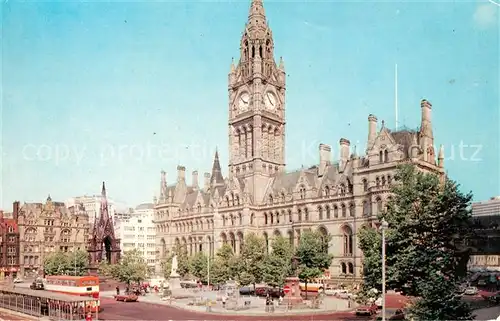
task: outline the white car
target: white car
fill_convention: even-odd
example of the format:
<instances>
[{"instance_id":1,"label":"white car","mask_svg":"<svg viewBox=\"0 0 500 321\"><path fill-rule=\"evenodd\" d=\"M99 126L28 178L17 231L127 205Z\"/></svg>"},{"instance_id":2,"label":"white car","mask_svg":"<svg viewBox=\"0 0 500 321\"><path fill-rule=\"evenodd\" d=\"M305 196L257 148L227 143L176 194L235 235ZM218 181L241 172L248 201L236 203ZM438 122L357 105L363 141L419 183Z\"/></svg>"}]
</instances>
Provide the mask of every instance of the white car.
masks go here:
<instances>
[{"instance_id":1,"label":"white car","mask_svg":"<svg viewBox=\"0 0 500 321\"><path fill-rule=\"evenodd\" d=\"M378 297L380 298L376 299L374 303L376 304L378 308L382 308L382 303L383 305L382 298L383 297Z\"/></svg>"},{"instance_id":2,"label":"white car","mask_svg":"<svg viewBox=\"0 0 500 321\"><path fill-rule=\"evenodd\" d=\"M347 293L347 290L339 289L327 289L324 291L326 295L331 296L336 296L342 293Z\"/></svg>"},{"instance_id":3,"label":"white car","mask_svg":"<svg viewBox=\"0 0 500 321\"><path fill-rule=\"evenodd\" d=\"M465 289L464 294L467 295L476 295L478 293L478 289L475 287L469 287Z\"/></svg>"},{"instance_id":4,"label":"white car","mask_svg":"<svg viewBox=\"0 0 500 321\"><path fill-rule=\"evenodd\" d=\"M16 278L12 281L15 283L23 283L24 281L24 280L20 278Z\"/></svg>"}]
</instances>

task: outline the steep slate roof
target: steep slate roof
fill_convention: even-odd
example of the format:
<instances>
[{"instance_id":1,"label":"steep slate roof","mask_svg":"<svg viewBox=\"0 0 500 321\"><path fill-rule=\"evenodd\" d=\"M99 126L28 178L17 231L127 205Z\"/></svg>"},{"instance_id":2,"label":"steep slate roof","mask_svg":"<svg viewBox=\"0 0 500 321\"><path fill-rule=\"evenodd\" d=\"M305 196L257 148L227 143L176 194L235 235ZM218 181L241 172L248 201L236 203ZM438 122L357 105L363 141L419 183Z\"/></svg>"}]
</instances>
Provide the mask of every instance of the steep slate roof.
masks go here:
<instances>
[{"instance_id":1,"label":"steep slate roof","mask_svg":"<svg viewBox=\"0 0 500 321\"><path fill-rule=\"evenodd\" d=\"M388 130L390 134L393 138L395 142L403 147L404 149L403 151L405 158L409 158L410 147L414 145L415 143L419 143L419 133L417 130L405 129L401 129L403 130L393 131L392 132Z\"/></svg>"}]
</instances>

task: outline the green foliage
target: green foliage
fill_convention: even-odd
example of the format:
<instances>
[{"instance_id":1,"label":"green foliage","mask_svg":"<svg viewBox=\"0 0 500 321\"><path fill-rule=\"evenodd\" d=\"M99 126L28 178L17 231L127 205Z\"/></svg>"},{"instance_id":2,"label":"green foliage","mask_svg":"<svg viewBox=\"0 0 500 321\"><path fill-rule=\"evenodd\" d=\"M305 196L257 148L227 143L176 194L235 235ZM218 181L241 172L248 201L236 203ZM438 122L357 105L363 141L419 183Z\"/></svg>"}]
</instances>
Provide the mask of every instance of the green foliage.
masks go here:
<instances>
[{"instance_id":1,"label":"green foliage","mask_svg":"<svg viewBox=\"0 0 500 321\"><path fill-rule=\"evenodd\" d=\"M265 259L266 247L265 239L256 235L255 233L250 233L245 236L244 241L240 255L240 263L241 267L238 274L238 278L239 283L254 284L262 281L263 275L263 267Z\"/></svg>"},{"instance_id":2,"label":"green foliage","mask_svg":"<svg viewBox=\"0 0 500 321\"><path fill-rule=\"evenodd\" d=\"M299 260L300 264L299 271L299 278L302 280L307 282L322 275L325 269L330 267L333 256L328 253L328 246L331 239L330 235L325 236L316 231L305 231L301 236L298 248L297 247L296 256Z\"/></svg>"},{"instance_id":3,"label":"green foliage","mask_svg":"<svg viewBox=\"0 0 500 321\"><path fill-rule=\"evenodd\" d=\"M239 273L237 279L238 283L242 286L246 286L251 284L255 284L256 283L255 280L256 280L254 276L249 273L245 271L243 271Z\"/></svg>"},{"instance_id":4,"label":"green foliage","mask_svg":"<svg viewBox=\"0 0 500 321\"><path fill-rule=\"evenodd\" d=\"M119 264L115 265L112 270L113 272L113 276L123 282L129 284L132 282L140 282L145 280L147 276L148 267L143 258L141 253L136 249L129 251L125 252Z\"/></svg>"},{"instance_id":5,"label":"green foliage","mask_svg":"<svg viewBox=\"0 0 500 321\"><path fill-rule=\"evenodd\" d=\"M67 252L59 251L52 253L45 257L44 262L44 270L46 275L73 275L82 276L87 274L88 260L88 253L83 250L78 250L74 252Z\"/></svg>"},{"instance_id":6,"label":"green foliage","mask_svg":"<svg viewBox=\"0 0 500 321\"><path fill-rule=\"evenodd\" d=\"M165 278L168 279L170 275L172 266L173 253L171 253L163 258L161 261L161 270Z\"/></svg>"},{"instance_id":7,"label":"green foliage","mask_svg":"<svg viewBox=\"0 0 500 321\"><path fill-rule=\"evenodd\" d=\"M116 266L117 265L114 265L108 264L108 262L104 260L99 263L99 270L98 270L101 275L108 276L112 276L115 274L114 270Z\"/></svg>"},{"instance_id":8,"label":"green foliage","mask_svg":"<svg viewBox=\"0 0 500 321\"><path fill-rule=\"evenodd\" d=\"M236 261L231 246L228 244L223 244L221 248L219 248L214 259L211 262L210 272L211 284L222 284L235 276L236 272L239 268L235 263L237 262L237 258Z\"/></svg>"},{"instance_id":9,"label":"green foliage","mask_svg":"<svg viewBox=\"0 0 500 321\"><path fill-rule=\"evenodd\" d=\"M429 275L429 279L420 281L418 282L418 286L421 291L421 298L416 301L414 305L410 307L410 313L415 316L419 320L474 320L469 304L463 301L455 293L455 284L445 277L437 273Z\"/></svg>"},{"instance_id":10,"label":"green foliage","mask_svg":"<svg viewBox=\"0 0 500 321\"><path fill-rule=\"evenodd\" d=\"M186 247L181 245L177 245L174 250L175 255L177 255L177 260L178 264L177 273L182 277L184 277L188 275L190 271L190 263Z\"/></svg>"},{"instance_id":11,"label":"green foliage","mask_svg":"<svg viewBox=\"0 0 500 321\"><path fill-rule=\"evenodd\" d=\"M463 245L463 241L472 238L474 234L471 224L469 207L472 195L465 195L459 191L456 183L446 178L442 179L433 174L423 173L409 164L399 168L395 177L396 183L392 188L393 198L388 204L388 208L378 219L384 218L390 225L386 233L387 288L404 289L407 294L422 298L414 305L413 312L416 319L423 320L427 319L438 320L466 318L470 319L467 306L457 303L454 292L459 283L470 253ZM359 244L364 254L364 279L363 292L373 288L381 290L381 237L379 232L371 229L360 231Z\"/></svg>"},{"instance_id":12,"label":"green foliage","mask_svg":"<svg viewBox=\"0 0 500 321\"><path fill-rule=\"evenodd\" d=\"M275 238L271 245L273 251L268 255L266 257L263 266L263 280L268 284L272 286L282 286L286 277L290 276L292 272L291 269L291 262L293 255L293 250L290 244L289 240L281 236Z\"/></svg>"},{"instance_id":13,"label":"green foliage","mask_svg":"<svg viewBox=\"0 0 500 321\"><path fill-rule=\"evenodd\" d=\"M195 277L195 278L206 282L207 278L208 257L202 252L198 252L192 257L191 257L189 261L190 265L190 274Z\"/></svg>"}]
</instances>

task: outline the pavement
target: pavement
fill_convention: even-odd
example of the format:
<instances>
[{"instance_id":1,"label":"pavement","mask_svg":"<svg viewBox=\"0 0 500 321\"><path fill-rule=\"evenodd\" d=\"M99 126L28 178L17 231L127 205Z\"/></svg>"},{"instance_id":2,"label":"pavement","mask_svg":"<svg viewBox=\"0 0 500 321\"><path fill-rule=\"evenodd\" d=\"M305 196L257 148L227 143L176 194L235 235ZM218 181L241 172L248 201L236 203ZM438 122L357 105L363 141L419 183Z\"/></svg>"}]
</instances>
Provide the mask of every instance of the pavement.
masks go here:
<instances>
[{"instance_id":1,"label":"pavement","mask_svg":"<svg viewBox=\"0 0 500 321\"><path fill-rule=\"evenodd\" d=\"M320 313L312 315L242 315L234 315L210 313L210 314L186 310L171 306L141 302L118 302L108 298L101 298L101 304L104 310L99 315L99 320L180 320L249 320L261 321L276 320L311 321L326 320L369 320L365 317L357 317L351 312L324 313Z\"/></svg>"},{"instance_id":2,"label":"pavement","mask_svg":"<svg viewBox=\"0 0 500 321\"><path fill-rule=\"evenodd\" d=\"M221 301L217 302L217 292L213 291L199 291L191 293L192 298L182 299L162 300L158 294L152 293L139 297L139 302L146 303L169 306L190 311L202 313L207 313L207 306L201 302L208 300L214 302L211 307L211 313L215 314L236 315L248 315L252 316L259 315L270 315L265 310L265 299L253 296L240 296L238 302L238 306L243 307L245 300L251 304L246 308L238 310L230 310L223 308ZM295 315L299 314L311 315L325 313L333 313L352 310L354 303L351 303L352 307L349 307L349 301L333 297L325 297L319 309L308 308L294 309L290 310L284 305L278 305L276 300L274 315ZM115 292L113 291L101 291L101 298L114 298ZM194 302L200 302L198 305Z\"/></svg>"}]
</instances>

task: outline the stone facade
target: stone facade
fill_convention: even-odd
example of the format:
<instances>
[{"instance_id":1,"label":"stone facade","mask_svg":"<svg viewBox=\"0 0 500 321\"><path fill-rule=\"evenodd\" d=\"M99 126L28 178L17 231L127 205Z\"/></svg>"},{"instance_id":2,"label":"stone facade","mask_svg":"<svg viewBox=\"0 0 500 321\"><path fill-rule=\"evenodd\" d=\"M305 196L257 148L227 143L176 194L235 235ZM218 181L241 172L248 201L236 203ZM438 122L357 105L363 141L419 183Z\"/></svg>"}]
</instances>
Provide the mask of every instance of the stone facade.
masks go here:
<instances>
[{"instance_id":1,"label":"stone facade","mask_svg":"<svg viewBox=\"0 0 500 321\"><path fill-rule=\"evenodd\" d=\"M166 171L161 173L160 196L155 202L155 221L157 233L157 250L161 259L175 244L185 245L190 255L202 251L213 254L224 242L231 244L235 252L239 253L245 234L254 232L266 238L269 248L273 238L278 235L286 236L296 246L303 231L312 229L333 235L329 250L335 256L329 271L332 278L344 282L360 279L362 269L362 254L357 245L357 233L361 227L375 225L376 216L386 205L396 166L404 162L411 162L424 171L444 173L444 157L442 147L436 160L431 118L431 104L426 100L421 101L421 124L418 130L391 130L382 123L379 128L375 115L369 115L367 145L364 155L359 155L351 148L349 140L342 138L339 143L340 157L336 162L332 162L331 147L322 143L319 147L319 164L291 172L285 171L285 68L282 58L277 65L273 57L274 41L267 22L262 1L252 0L248 20L240 43L241 55L238 64L231 63L229 77L229 151L228 178L223 178L219 158L216 151L211 173L205 173L203 187L198 184L198 171L193 172L192 185L186 184L185 167L178 165L176 183L168 185Z\"/></svg>"},{"instance_id":2,"label":"stone facade","mask_svg":"<svg viewBox=\"0 0 500 321\"><path fill-rule=\"evenodd\" d=\"M18 218L18 223L20 238L20 275L28 275L42 273L43 269L43 261L45 257L53 252L60 250L65 251L71 251L81 249L85 249L87 244L89 227L88 217L82 206L67 208L63 202L54 202L49 195L45 203L25 203L21 206L18 201L14 203L14 207L13 216Z\"/></svg>"}]
</instances>

